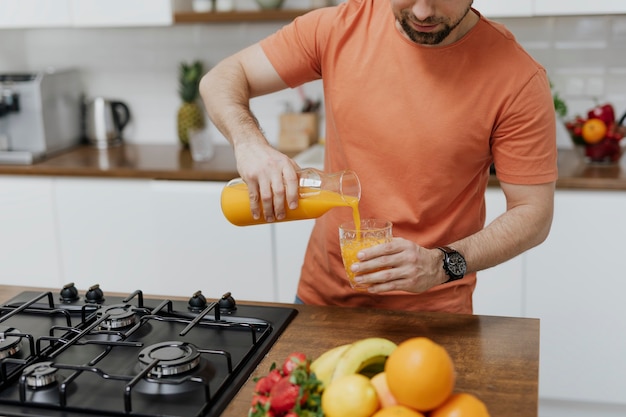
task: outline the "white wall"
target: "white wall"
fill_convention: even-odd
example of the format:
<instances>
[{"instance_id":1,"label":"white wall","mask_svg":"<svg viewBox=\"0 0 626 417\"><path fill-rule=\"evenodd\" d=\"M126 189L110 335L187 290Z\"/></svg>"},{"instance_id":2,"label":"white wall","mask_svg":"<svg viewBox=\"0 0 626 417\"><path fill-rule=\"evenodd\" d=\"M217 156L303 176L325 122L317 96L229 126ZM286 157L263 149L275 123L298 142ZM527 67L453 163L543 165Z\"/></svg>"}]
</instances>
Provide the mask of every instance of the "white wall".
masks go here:
<instances>
[{"instance_id":1,"label":"white wall","mask_svg":"<svg viewBox=\"0 0 626 417\"><path fill-rule=\"evenodd\" d=\"M618 118L626 112L626 55L623 50L626 40L626 14L605 16L559 17L500 19L514 34L530 54L547 68L551 80L555 88L566 101L569 108L569 117L585 112L597 103L611 102L615 106Z\"/></svg>"},{"instance_id":2,"label":"white wall","mask_svg":"<svg viewBox=\"0 0 626 417\"><path fill-rule=\"evenodd\" d=\"M126 101L130 105L134 118L125 133L125 141L136 143L176 143L175 117L180 101L177 95L177 67L180 62L201 59L210 67L229 54L259 40L282 26L284 22L260 23L196 24L156 28L0 30L0 72L28 70L32 71L51 66L59 67L74 66L81 68L88 96L102 95ZM626 56L623 51L626 43L626 15L608 16L515 18L502 19L531 54L547 68L552 81L570 107L570 116L585 111L597 102L611 101L620 115L626 111ZM277 143L278 116L284 109L287 102L298 108L301 102L296 91L290 90L254 100L253 109L272 143ZM305 85L305 92L315 98L321 97L321 82Z\"/></svg>"}]
</instances>

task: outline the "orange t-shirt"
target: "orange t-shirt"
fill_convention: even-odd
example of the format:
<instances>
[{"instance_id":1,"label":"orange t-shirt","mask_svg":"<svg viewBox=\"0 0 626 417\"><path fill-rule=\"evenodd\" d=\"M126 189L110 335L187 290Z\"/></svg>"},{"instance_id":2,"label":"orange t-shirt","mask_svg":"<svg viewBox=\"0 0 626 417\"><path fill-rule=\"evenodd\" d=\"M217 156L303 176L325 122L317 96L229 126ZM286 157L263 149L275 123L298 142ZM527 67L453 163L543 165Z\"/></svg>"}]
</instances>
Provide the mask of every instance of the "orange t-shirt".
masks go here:
<instances>
[{"instance_id":1,"label":"orange t-shirt","mask_svg":"<svg viewBox=\"0 0 626 417\"><path fill-rule=\"evenodd\" d=\"M412 43L398 33L388 0L349 0L336 7L319 9L297 19L261 42L261 46L283 80L291 87L323 77L325 105L326 145L325 168L329 173L351 168L358 174L362 187L362 197L359 205L362 218L383 218L393 222L393 234L429 248L448 244L482 230L485 222L485 190L492 161L500 181L516 184L536 184L552 182L557 178L554 107L545 70L527 54L504 27L483 17L463 38L451 45L440 47L426 47ZM308 245L298 289L298 296L308 304L353 306L471 313L476 276L473 272L460 280L417 294L397 291L383 294L356 292L349 286L341 259L338 236L338 224L351 218L351 209L335 208L317 220Z\"/></svg>"}]
</instances>

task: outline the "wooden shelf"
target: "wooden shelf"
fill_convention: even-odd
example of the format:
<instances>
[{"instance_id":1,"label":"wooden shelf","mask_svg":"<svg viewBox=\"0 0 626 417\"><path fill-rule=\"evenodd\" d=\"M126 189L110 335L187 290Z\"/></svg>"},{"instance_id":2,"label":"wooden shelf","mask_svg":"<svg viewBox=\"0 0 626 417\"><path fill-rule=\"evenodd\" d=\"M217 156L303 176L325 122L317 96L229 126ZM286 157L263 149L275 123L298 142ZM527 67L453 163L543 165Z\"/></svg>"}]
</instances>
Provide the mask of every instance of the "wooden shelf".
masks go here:
<instances>
[{"instance_id":1,"label":"wooden shelf","mask_svg":"<svg viewBox=\"0 0 626 417\"><path fill-rule=\"evenodd\" d=\"M192 12L178 12L174 14L174 23L178 24L197 23L217 23L240 22L286 21L289 21L310 11L310 9L277 9L279 10L244 11L222 12L208 12L204 13Z\"/></svg>"}]
</instances>

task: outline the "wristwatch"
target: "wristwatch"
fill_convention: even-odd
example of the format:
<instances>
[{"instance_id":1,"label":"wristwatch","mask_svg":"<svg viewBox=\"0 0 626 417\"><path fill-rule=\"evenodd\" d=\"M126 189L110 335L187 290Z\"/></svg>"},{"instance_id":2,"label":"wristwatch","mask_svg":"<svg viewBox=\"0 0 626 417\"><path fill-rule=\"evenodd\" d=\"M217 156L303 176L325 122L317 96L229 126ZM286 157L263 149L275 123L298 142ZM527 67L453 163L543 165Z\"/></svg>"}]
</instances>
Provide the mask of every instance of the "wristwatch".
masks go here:
<instances>
[{"instance_id":1,"label":"wristwatch","mask_svg":"<svg viewBox=\"0 0 626 417\"><path fill-rule=\"evenodd\" d=\"M451 248L443 246L445 247L438 247L438 249L442 251L444 255L443 262L443 268L449 277L449 278L445 283L457 280L463 278L467 271L467 265L465 259L462 254L455 250Z\"/></svg>"}]
</instances>

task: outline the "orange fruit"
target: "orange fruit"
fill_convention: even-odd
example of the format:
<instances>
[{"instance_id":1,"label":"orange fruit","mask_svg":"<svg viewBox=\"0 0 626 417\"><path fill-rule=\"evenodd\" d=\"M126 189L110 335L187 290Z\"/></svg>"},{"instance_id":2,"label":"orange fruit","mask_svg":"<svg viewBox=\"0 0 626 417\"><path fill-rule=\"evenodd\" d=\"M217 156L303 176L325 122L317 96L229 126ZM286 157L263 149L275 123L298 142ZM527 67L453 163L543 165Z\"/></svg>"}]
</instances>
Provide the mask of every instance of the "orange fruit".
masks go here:
<instances>
[{"instance_id":1,"label":"orange fruit","mask_svg":"<svg viewBox=\"0 0 626 417\"><path fill-rule=\"evenodd\" d=\"M604 139L606 135L608 129L606 124L602 119L592 118L585 121L582 126L581 136L586 143L591 144L597 143Z\"/></svg>"},{"instance_id":2,"label":"orange fruit","mask_svg":"<svg viewBox=\"0 0 626 417\"><path fill-rule=\"evenodd\" d=\"M379 403L376 391L369 378L360 374L349 374L334 380L326 387L322 394L321 404L325 417L371 417L379 408Z\"/></svg>"},{"instance_id":3,"label":"orange fruit","mask_svg":"<svg viewBox=\"0 0 626 417\"><path fill-rule=\"evenodd\" d=\"M375 413L372 417L424 417L424 414L401 405L397 405L384 408Z\"/></svg>"},{"instance_id":4,"label":"orange fruit","mask_svg":"<svg viewBox=\"0 0 626 417\"><path fill-rule=\"evenodd\" d=\"M430 417L490 417L486 405L479 399L473 395L468 393L455 393L450 396L446 402L431 412Z\"/></svg>"},{"instance_id":5,"label":"orange fruit","mask_svg":"<svg viewBox=\"0 0 626 417\"><path fill-rule=\"evenodd\" d=\"M385 364L385 371L389 388L398 403L422 412L434 409L440 405L451 395L455 382L455 372L452 360L444 347L425 337L415 337L402 342L389 356Z\"/></svg>"},{"instance_id":6,"label":"orange fruit","mask_svg":"<svg viewBox=\"0 0 626 417\"><path fill-rule=\"evenodd\" d=\"M380 372L372 377L370 381L374 387L377 393L380 405L383 408L399 404L393 396L390 391L388 386L386 374L385 372Z\"/></svg>"}]
</instances>

